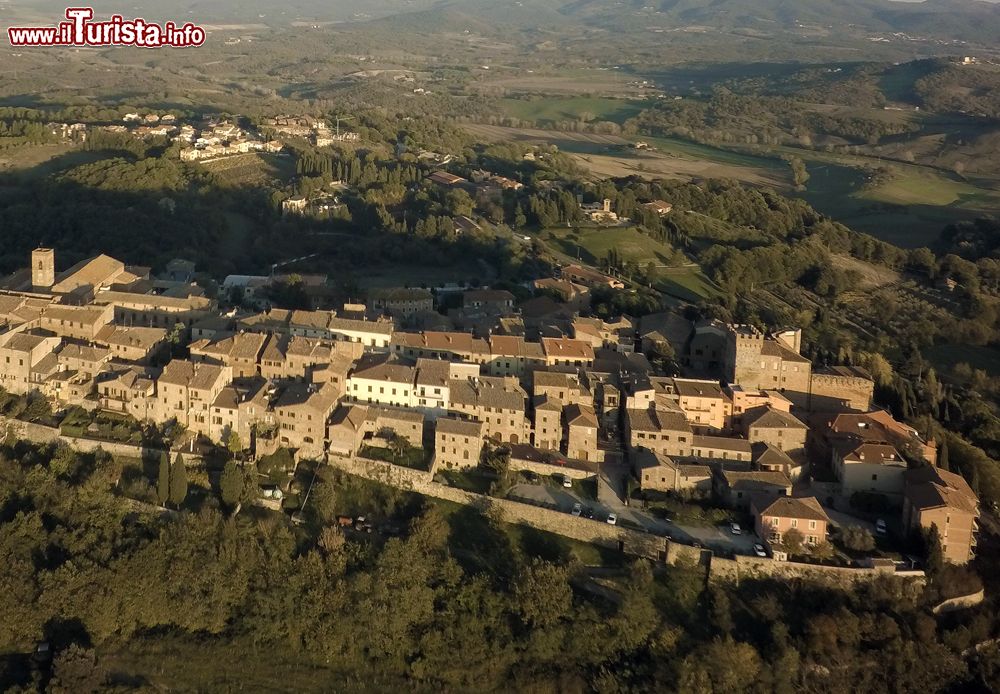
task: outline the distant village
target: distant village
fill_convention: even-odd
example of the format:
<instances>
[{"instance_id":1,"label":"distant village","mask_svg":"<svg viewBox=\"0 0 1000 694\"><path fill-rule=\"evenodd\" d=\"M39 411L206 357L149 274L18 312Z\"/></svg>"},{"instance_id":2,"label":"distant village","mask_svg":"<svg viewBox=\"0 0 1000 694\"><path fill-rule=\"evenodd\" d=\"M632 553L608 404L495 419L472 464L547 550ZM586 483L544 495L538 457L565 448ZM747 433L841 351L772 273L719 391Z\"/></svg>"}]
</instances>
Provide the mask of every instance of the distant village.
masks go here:
<instances>
[{"instance_id":1,"label":"distant village","mask_svg":"<svg viewBox=\"0 0 1000 694\"><path fill-rule=\"evenodd\" d=\"M888 524L900 535L937 524L947 560L962 564L975 555L979 501L962 477L937 466L937 444L872 405L873 378L856 365L816 368L802 353L802 332L794 328L767 335L752 327L705 320L694 323L675 312L605 320L580 315L593 289L622 286L620 280L583 265L566 265L554 276L534 281L532 298L522 301L504 289L446 287L435 290L401 287L372 290L365 301L322 310L285 310L268 305L265 288L283 279L277 276L232 276L223 281L222 304L194 281L195 265L179 258L157 274L101 254L59 271L56 249L38 248L26 259L31 265L0 281L0 385L9 393L49 399L54 409L81 408L183 430L191 446L234 446L258 457L285 447L308 459L358 458L363 450L404 445L430 452L430 471L475 469L493 450L507 451L511 465L548 473L623 468L640 490L703 499L749 514L769 557L783 559L793 529L807 547L825 543L833 514L849 517L858 498L879 499L886 506L876 531ZM674 353L682 375L663 374L646 355ZM325 276L295 276L309 295L323 296ZM442 313L443 295L461 296ZM314 128L316 123L295 123L278 127Z\"/></svg>"},{"instance_id":2,"label":"distant village","mask_svg":"<svg viewBox=\"0 0 1000 694\"><path fill-rule=\"evenodd\" d=\"M304 138L318 148L340 143L358 142L361 135L357 132L340 129L339 122L333 129L326 120L305 116L289 116L283 115L265 119L259 130L241 127L231 118L209 115L191 122L184 122L173 114L141 113L126 113L119 124L89 126L85 124L48 123L46 127L52 135L66 139L85 140L89 130L96 129L104 132L129 135L141 140L152 137L162 137L181 144L180 159L189 162L203 162L253 152L279 153L286 147L280 137Z\"/></svg>"}]
</instances>

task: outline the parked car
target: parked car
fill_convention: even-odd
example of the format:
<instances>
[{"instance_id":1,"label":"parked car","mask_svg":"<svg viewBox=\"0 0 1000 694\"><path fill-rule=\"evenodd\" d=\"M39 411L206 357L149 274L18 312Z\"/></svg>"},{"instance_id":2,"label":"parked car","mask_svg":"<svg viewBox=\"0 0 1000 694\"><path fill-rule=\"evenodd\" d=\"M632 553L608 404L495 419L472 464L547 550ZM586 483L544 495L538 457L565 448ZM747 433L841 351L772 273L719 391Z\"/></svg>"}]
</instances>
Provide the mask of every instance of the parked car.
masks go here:
<instances>
[{"instance_id":1,"label":"parked car","mask_svg":"<svg viewBox=\"0 0 1000 694\"><path fill-rule=\"evenodd\" d=\"M563 478L563 487L566 488L572 488L572 479L567 475L566 474Z\"/></svg>"},{"instance_id":2,"label":"parked car","mask_svg":"<svg viewBox=\"0 0 1000 694\"><path fill-rule=\"evenodd\" d=\"M617 523L617 515L614 513L609 513L606 520L607 524L612 525L616 525Z\"/></svg>"},{"instance_id":3,"label":"parked car","mask_svg":"<svg viewBox=\"0 0 1000 694\"><path fill-rule=\"evenodd\" d=\"M584 517L588 519L593 519L594 517L594 512L592 508L588 506L584 508L583 513Z\"/></svg>"},{"instance_id":4,"label":"parked car","mask_svg":"<svg viewBox=\"0 0 1000 694\"><path fill-rule=\"evenodd\" d=\"M765 549L762 544L756 542L753 546L754 553L759 557L766 558L767 554Z\"/></svg>"},{"instance_id":5,"label":"parked car","mask_svg":"<svg viewBox=\"0 0 1000 694\"><path fill-rule=\"evenodd\" d=\"M885 520L880 518L881 519L877 519L875 524L876 534L883 536L887 534L887 525Z\"/></svg>"},{"instance_id":6,"label":"parked car","mask_svg":"<svg viewBox=\"0 0 1000 694\"><path fill-rule=\"evenodd\" d=\"M742 529L739 523L733 522L730 525L730 530L732 535L738 536L742 534Z\"/></svg>"},{"instance_id":7,"label":"parked car","mask_svg":"<svg viewBox=\"0 0 1000 694\"><path fill-rule=\"evenodd\" d=\"M582 512L582 505L579 503L575 503L571 512L573 516L577 517L581 516Z\"/></svg>"}]
</instances>

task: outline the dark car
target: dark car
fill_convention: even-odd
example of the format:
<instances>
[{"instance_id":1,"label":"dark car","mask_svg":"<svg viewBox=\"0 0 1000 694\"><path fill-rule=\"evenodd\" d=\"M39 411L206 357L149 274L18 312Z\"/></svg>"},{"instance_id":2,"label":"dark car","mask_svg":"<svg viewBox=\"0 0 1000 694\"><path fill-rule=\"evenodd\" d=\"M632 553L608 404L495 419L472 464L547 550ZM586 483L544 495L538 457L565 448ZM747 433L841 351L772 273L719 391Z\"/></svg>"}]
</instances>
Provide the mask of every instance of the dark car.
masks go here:
<instances>
[{"instance_id":1,"label":"dark car","mask_svg":"<svg viewBox=\"0 0 1000 694\"><path fill-rule=\"evenodd\" d=\"M588 506L583 509L583 516L588 519L594 519L594 512L592 508Z\"/></svg>"}]
</instances>

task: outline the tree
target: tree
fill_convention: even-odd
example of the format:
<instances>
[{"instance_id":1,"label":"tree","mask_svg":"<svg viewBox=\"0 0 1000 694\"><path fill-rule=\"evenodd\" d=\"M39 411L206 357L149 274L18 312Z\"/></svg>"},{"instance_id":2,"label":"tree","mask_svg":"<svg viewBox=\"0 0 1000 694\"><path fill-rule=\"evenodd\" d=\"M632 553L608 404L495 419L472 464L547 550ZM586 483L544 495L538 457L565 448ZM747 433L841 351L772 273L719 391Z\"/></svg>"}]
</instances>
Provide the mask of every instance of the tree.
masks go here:
<instances>
[{"instance_id":1,"label":"tree","mask_svg":"<svg viewBox=\"0 0 1000 694\"><path fill-rule=\"evenodd\" d=\"M876 545L875 539L871 532L864 528L856 526L845 526L841 532L841 540L843 544L847 549L860 552L865 552L873 550Z\"/></svg>"},{"instance_id":2,"label":"tree","mask_svg":"<svg viewBox=\"0 0 1000 694\"><path fill-rule=\"evenodd\" d=\"M226 441L226 445L229 452L235 456L239 455L244 449L242 440L238 433L234 430L230 430L229 434Z\"/></svg>"},{"instance_id":3,"label":"tree","mask_svg":"<svg viewBox=\"0 0 1000 694\"><path fill-rule=\"evenodd\" d=\"M790 554L800 554L803 548L804 537L800 530L793 528L783 534L782 539L782 544L788 552Z\"/></svg>"},{"instance_id":4,"label":"tree","mask_svg":"<svg viewBox=\"0 0 1000 694\"><path fill-rule=\"evenodd\" d=\"M244 485L244 472L234 461L230 460L225 465L220 480L220 493L223 503L230 508L235 508L240 501L243 493Z\"/></svg>"},{"instance_id":5,"label":"tree","mask_svg":"<svg viewBox=\"0 0 1000 694\"><path fill-rule=\"evenodd\" d=\"M53 674L48 690L54 694L69 694L99 692L105 683L106 675L103 669L98 663L95 651L80 646L74 643L57 654L53 661Z\"/></svg>"},{"instance_id":6,"label":"tree","mask_svg":"<svg viewBox=\"0 0 1000 694\"><path fill-rule=\"evenodd\" d=\"M519 574L514 589L514 597L518 612L525 623L536 628L542 628L554 624L568 614L572 605L572 590L570 586L566 569L540 559L536 559Z\"/></svg>"},{"instance_id":7,"label":"tree","mask_svg":"<svg viewBox=\"0 0 1000 694\"><path fill-rule=\"evenodd\" d=\"M936 523L933 523L929 529L925 530L924 539L927 572L930 577L934 578L938 576L943 568L945 560L941 540L940 532Z\"/></svg>"},{"instance_id":8,"label":"tree","mask_svg":"<svg viewBox=\"0 0 1000 694\"><path fill-rule=\"evenodd\" d=\"M938 458L937 462L940 469L951 472L949 461L949 454L947 437L942 442L938 452Z\"/></svg>"},{"instance_id":9,"label":"tree","mask_svg":"<svg viewBox=\"0 0 1000 694\"><path fill-rule=\"evenodd\" d=\"M188 483L186 469L182 456L178 453L170 470L169 493L169 500L175 507L179 508L188 494Z\"/></svg>"},{"instance_id":10,"label":"tree","mask_svg":"<svg viewBox=\"0 0 1000 694\"><path fill-rule=\"evenodd\" d=\"M710 624L715 632L724 636L729 636L735 627L732 616L731 604L728 596L723 589L715 585L709 589L708 597L709 601L709 610L708 619Z\"/></svg>"},{"instance_id":11,"label":"tree","mask_svg":"<svg viewBox=\"0 0 1000 694\"><path fill-rule=\"evenodd\" d=\"M170 495L170 464L167 456L164 452L160 457L159 466L157 488L157 498L160 505L164 505L168 500Z\"/></svg>"}]
</instances>

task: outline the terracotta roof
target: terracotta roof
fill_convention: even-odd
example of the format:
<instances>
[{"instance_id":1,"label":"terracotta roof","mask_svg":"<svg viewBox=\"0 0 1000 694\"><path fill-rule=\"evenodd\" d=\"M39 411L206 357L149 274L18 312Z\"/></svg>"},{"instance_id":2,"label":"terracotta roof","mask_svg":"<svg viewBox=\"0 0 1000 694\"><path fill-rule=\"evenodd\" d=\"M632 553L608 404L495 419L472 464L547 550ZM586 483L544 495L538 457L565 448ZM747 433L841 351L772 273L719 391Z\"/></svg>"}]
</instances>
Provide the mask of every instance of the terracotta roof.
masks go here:
<instances>
[{"instance_id":1,"label":"terracotta roof","mask_svg":"<svg viewBox=\"0 0 1000 694\"><path fill-rule=\"evenodd\" d=\"M436 424L436 434L445 434L456 435L475 438L482 438L484 426L481 422L461 420L452 418L442 417L437 419Z\"/></svg>"},{"instance_id":2,"label":"terracotta roof","mask_svg":"<svg viewBox=\"0 0 1000 694\"><path fill-rule=\"evenodd\" d=\"M524 413L527 395L514 379L494 377L482 377L476 381L470 380L449 380L450 398L452 404L473 407L488 407Z\"/></svg>"},{"instance_id":3,"label":"terracotta roof","mask_svg":"<svg viewBox=\"0 0 1000 694\"><path fill-rule=\"evenodd\" d=\"M367 420L379 421L380 420L392 422L403 422L412 424L424 422L425 418L424 414L420 411L401 408L393 408L377 406L369 407L366 417Z\"/></svg>"},{"instance_id":4,"label":"terracotta roof","mask_svg":"<svg viewBox=\"0 0 1000 694\"><path fill-rule=\"evenodd\" d=\"M68 293L84 286L99 287L109 283L125 273L125 267L122 262L106 255L102 254L92 258L81 261L59 275L51 290L56 293Z\"/></svg>"},{"instance_id":5,"label":"terracotta roof","mask_svg":"<svg viewBox=\"0 0 1000 694\"><path fill-rule=\"evenodd\" d=\"M542 338L542 344L546 356L555 358L592 361L595 357L593 348L590 344L584 341L567 338Z\"/></svg>"},{"instance_id":6,"label":"terracotta roof","mask_svg":"<svg viewBox=\"0 0 1000 694\"><path fill-rule=\"evenodd\" d=\"M775 429L796 429L805 430L809 427L798 419L789 413L769 407L761 407L759 408L753 408L744 415L744 420L746 428L757 427Z\"/></svg>"},{"instance_id":7,"label":"terracotta roof","mask_svg":"<svg viewBox=\"0 0 1000 694\"><path fill-rule=\"evenodd\" d=\"M573 404L565 408L566 419L569 426L577 426L597 429L598 425L597 417L593 408L585 405Z\"/></svg>"},{"instance_id":8,"label":"terracotta roof","mask_svg":"<svg viewBox=\"0 0 1000 694\"><path fill-rule=\"evenodd\" d=\"M798 465L788 455L781 450L768 444L753 444L752 448L753 452L753 462L759 466L780 466L789 469Z\"/></svg>"},{"instance_id":9,"label":"terracotta roof","mask_svg":"<svg viewBox=\"0 0 1000 694\"><path fill-rule=\"evenodd\" d=\"M95 295L94 302L98 304L111 304L130 308L160 310L176 312L210 310L213 304L212 300L201 296L177 297L117 291L102 291Z\"/></svg>"},{"instance_id":10,"label":"terracotta roof","mask_svg":"<svg viewBox=\"0 0 1000 694\"><path fill-rule=\"evenodd\" d=\"M450 366L449 362L437 359L426 359L422 358L417 360L416 367L416 384L423 385L442 387L448 384L450 375Z\"/></svg>"},{"instance_id":11,"label":"terracotta roof","mask_svg":"<svg viewBox=\"0 0 1000 694\"><path fill-rule=\"evenodd\" d=\"M366 367L361 366L352 374L352 378L357 378L413 385L417 371L414 367L395 362L382 362Z\"/></svg>"},{"instance_id":12,"label":"terracotta roof","mask_svg":"<svg viewBox=\"0 0 1000 694\"><path fill-rule=\"evenodd\" d=\"M683 397L710 397L720 399L724 399L723 391L718 381L674 378L673 383L675 389L678 394Z\"/></svg>"},{"instance_id":13,"label":"terracotta roof","mask_svg":"<svg viewBox=\"0 0 1000 694\"><path fill-rule=\"evenodd\" d=\"M58 355L59 359L70 359L95 362L107 360L111 358L111 352L105 348L73 344L65 344Z\"/></svg>"},{"instance_id":14,"label":"terracotta roof","mask_svg":"<svg viewBox=\"0 0 1000 694\"><path fill-rule=\"evenodd\" d=\"M720 474L730 488L743 490L752 489L769 489L774 487L791 488L791 481L785 473L778 471L744 471L722 470Z\"/></svg>"},{"instance_id":15,"label":"terracotta roof","mask_svg":"<svg viewBox=\"0 0 1000 694\"><path fill-rule=\"evenodd\" d=\"M758 513L761 516L822 521L830 524L830 519L818 501L815 497L778 497Z\"/></svg>"},{"instance_id":16,"label":"terracotta roof","mask_svg":"<svg viewBox=\"0 0 1000 694\"><path fill-rule=\"evenodd\" d=\"M111 325L107 325L96 334L95 341L111 345L116 345L148 349L167 338L167 332L164 328L144 327L130 327Z\"/></svg>"},{"instance_id":17,"label":"terracotta roof","mask_svg":"<svg viewBox=\"0 0 1000 694\"><path fill-rule=\"evenodd\" d=\"M694 435L692 438L692 447L705 447L748 454L747 455L751 454L752 448L750 442L744 439L718 436Z\"/></svg>"},{"instance_id":18,"label":"terracotta roof","mask_svg":"<svg viewBox=\"0 0 1000 694\"><path fill-rule=\"evenodd\" d=\"M882 443L859 442L855 440L848 440L835 443L835 448L844 460L849 463L853 462L873 464L901 465L906 466L907 462L892 444Z\"/></svg>"},{"instance_id":19,"label":"terracotta roof","mask_svg":"<svg viewBox=\"0 0 1000 694\"><path fill-rule=\"evenodd\" d=\"M216 385L224 373L225 367L207 363L194 363L186 360L174 359L164 367L163 371L158 380L159 383L180 385L199 390L207 390Z\"/></svg>"},{"instance_id":20,"label":"terracotta roof","mask_svg":"<svg viewBox=\"0 0 1000 694\"><path fill-rule=\"evenodd\" d=\"M954 508L978 515L978 498L962 476L936 467L926 465L921 467L909 470L904 473L905 486L904 493L914 507L921 509L945 507Z\"/></svg>"},{"instance_id":21,"label":"terracotta roof","mask_svg":"<svg viewBox=\"0 0 1000 694\"><path fill-rule=\"evenodd\" d=\"M339 399L339 390L331 384L325 384L318 389L314 386L292 382L279 395L274 404L275 410L305 407L321 413L330 411Z\"/></svg>"},{"instance_id":22,"label":"terracotta roof","mask_svg":"<svg viewBox=\"0 0 1000 694\"><path fill-rule=\"evenodd\" d=\"M364 405L340 405L330 418L330 427L341 426L346 427L353 431L358 431L362 427L368 416L368 407Z\"/></svg>"},{"instance_id":23,"label":"terracotta roof","mask_svg":"<svg viewBox=\"0 0 1000 694\"><path fill-rule=\"evenodd\" d=\"M692 430L683 412L677 411L654 410L653 408L645 410L628 409L627 414L631 431L651 432L672 431L690 434Z\"/></svg>"}]
</instances>

